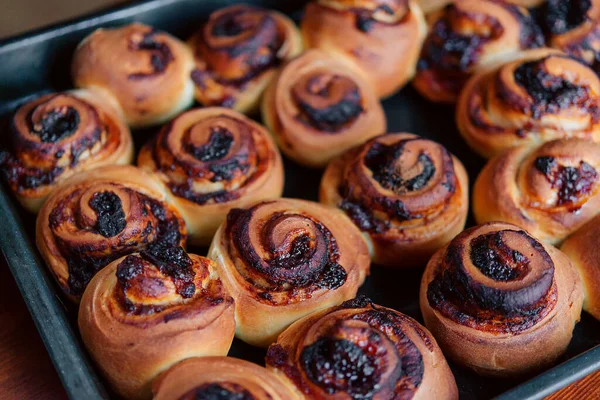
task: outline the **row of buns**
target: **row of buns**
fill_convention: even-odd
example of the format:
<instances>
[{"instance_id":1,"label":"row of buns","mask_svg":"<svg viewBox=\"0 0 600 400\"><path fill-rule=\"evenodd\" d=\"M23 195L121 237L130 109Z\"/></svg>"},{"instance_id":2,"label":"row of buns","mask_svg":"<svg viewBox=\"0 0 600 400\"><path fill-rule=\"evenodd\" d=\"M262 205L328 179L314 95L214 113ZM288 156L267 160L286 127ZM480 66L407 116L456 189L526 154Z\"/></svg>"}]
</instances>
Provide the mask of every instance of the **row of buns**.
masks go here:
<instances>
[{"instance_id":1,"label":"row of buns","mask_svg":"<svg viewBox=\"0 0 600 400\"><path fill-rule=\"evenodd\" d=\"M595 233L600 195L600 145L595 144L600 83L590 65L545 47L527 10L497 1L459 1L430 14L430 34L418 5L411 1L348 3L320 0L308 4L299 32L284 14L248 6L234 6L216 11L187 44L141 23L95 31L76 48L72 73L78 90L41 96L22 105L13 116L0 166L11 190L27 209L38 212L36 238L39 250L66 297L79 304L79 325L84 343L113 388L126 398L148 398L153 390L157 398L192 398L211 395L265 398L397 397L457 398L457 388L445 357L484 375L513 376L538 371L554 363L565 351L583 307L597 318ZM410 133L389 133L380 100L401 88L416 72L415 87L424 95L445 85L430 76L460 84L456 114L459 130L473 149L490 159L475 182L472 204L478 226L464 231L469 205L469 184L464 165L439 143ZM427 265L421 285L420 304L426 327L398 312L355 297L372 263L400 269ZM325 167L318 203L281 198L285 178L279 149L296 162L309 167ZM253 345L267 347L267 369L225 356L235 336ZM133 142L129 129L166 122L144 145L133 168ZM210 246L207 258L185 252L187 245ZM260 106L266 128L239 113L256 111ZM194 99L206 107L182 112ZM478 27L492 36L467 35ZM554 247L569 237L562 247L571 259ZM454 43L454 49L437 47L441 43ZM547 11L561 2L549 1Z\"/></svg>"}]
</instances>

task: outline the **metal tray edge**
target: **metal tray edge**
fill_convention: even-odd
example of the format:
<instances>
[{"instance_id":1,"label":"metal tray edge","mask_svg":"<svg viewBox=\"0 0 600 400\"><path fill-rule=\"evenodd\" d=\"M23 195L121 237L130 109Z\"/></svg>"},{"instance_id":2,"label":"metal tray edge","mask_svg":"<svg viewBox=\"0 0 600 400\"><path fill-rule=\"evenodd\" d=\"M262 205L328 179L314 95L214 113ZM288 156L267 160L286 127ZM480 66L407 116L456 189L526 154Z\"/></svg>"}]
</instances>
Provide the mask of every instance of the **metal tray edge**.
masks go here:
<instances>
[{"instance_id":1,"label":"metal tray edge","mask_svg":"<svg viewBox=\"0 0 600 400\"><path fill-rule=\"evenodd\" d=\"M110 399L88 358L79 349L79 344L67 318L65 307L59 298L53 285L37 255L37 251L30 242L21 222L15 206L5 191L4 187L0 187L0 249L3 254L40 335L68 395L72 399Z\"/></svg>"}]
</instances>

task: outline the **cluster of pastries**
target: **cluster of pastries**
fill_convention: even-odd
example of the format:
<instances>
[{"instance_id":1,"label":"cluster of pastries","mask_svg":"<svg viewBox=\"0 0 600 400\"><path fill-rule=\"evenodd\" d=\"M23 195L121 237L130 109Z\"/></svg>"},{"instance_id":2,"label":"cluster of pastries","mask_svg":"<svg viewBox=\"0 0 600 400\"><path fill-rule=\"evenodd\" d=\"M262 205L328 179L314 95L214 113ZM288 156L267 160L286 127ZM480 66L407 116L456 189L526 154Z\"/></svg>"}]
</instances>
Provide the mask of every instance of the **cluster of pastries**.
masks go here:
<instances>
[{"instance_id":1,"label":"cluster of pastries","mask_svg":"<svg viewBox=\"0 0 600 400\"><path fill-rule=\"evenodd\" d=\"M325 399L458 398L458 388L446 359L481 374L502 377L528 374L551 366L565 351L582 308L600 319L599 227L600 207L600 81L598 77L600 1L411 0L315 0L308 3L299 28L283 13L247 5L236 5L213 11L187 42L140 23L95 31L81 42L73 55L72 78L77 90L47 94L22 104L12 117L0 155L0 170L19 203L37 215L36 244L64 296L79 306L78 323L82 339L103 375L121 397L139 399ZM469 207L469 179L463 163L441 144L409 132L389 133L381 99L395 93L411 80L417 91L430 101L455 104L458 130L474 151L489 159L474 183L472 205L477 226L465 230ZM357 294L372 265L400 269L424 267L419 300L424 324ZM304 167L324 169L319 189L319 202L282 198L285 178L281 153ZM266 367L226 356L235 337L266 350ZM160 125L154 136L145 138L135 165L131 129ZM206 257L194 254L198 246L208 248ZM250 118L260 111L264 125ZM187 110L195 100L201 107Z\"/></svg>"}]
</instances>

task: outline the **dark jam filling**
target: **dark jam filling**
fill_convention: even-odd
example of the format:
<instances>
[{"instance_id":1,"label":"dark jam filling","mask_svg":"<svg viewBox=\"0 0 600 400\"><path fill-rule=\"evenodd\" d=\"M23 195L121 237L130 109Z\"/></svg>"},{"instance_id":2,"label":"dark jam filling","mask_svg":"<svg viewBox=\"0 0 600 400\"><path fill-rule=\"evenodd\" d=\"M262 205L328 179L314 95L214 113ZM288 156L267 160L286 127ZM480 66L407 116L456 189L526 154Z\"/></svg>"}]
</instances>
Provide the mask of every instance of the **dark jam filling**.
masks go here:
<instances>
[{"instance_id":1,"label":"dark jam filling","mask_svg":"<svg viewBox=\"0 0 600 400\"><path fill-rule=\"evenodd\" d=\"M211 384L206 384L192 390L180 398L179 400L254 400L255 398L251 393L239 385L231 383L209 383Z\"/></svg>"},{"instance_id":2,"label":"dark jam filling","mask_svg":"<svg viewBox=\"0 0 600 400\"><path fill-rule=\"evenodd\" d=\"M455 5L448 5L445 11L446 17L442 18L436 22L424 45L421 57L418 64L418 70L432 69L442 71L464 72L478 61L484 44L503 35L504 29L497 19L488 16L482 17L475 15L469 16L457 9ZM475 20L481 20L480 23L490 27L488 36L481 36L477 34L461 34L454 31L452 25L451 20L455 18L459 19L466 17Z\"/></svg>"},{"instance_id":3,"label":"dark jam filling","mask_svg":"<svg viewBox=\"0 0 600 400\"><path fill-rule=\"evenodd\" d=\"M310 380L331 396L341 391L349 395L354 399L371 399L378 389L381 378L381 373L377 360L377 356L368 353L362 348L350 341L344 339L323 338L304 348L299 359L303 369Z\"/></svg>"},{"instance_id":4,"label":"dark jam filling","mask_svg":"<svg viewBox=\"0 0 600 400\"><path fill-rule=\"evenodd\" d=\"M370 32L373 27L376 23L382 23L377 18L375 14L378 12L382 12L389 15L394 15L394 11L388 4L384 4L379 6L373 10L363 9L354 9L353 11L355 15L355 24L356 28L362 32L366 33Z\"/></svg>"},{"instance_id":5,"label":"dark jam filling","mask_svg":"<svg viewBox=\"0 0 600 400\"><path fill-rule=\"evenodd\" d=\"M561 206L567 204L571 204L579 202L581 198L591 193L599 177L597 171L590 165L584 161L580 161L579 167L564 166L560 165L554 157L545 156L536 158L534 164L535 168L543 174L558 193L557 206Z\"/></svg>"},{"instance_id":6,"label":"dark jam filling","mask_svg":"<svg viewBox=\"0 0 600 400\"><path fill-rule=\"evenodd\" d=\"M503 7L507 9L519 22L520 30L520 41L521 49L527 49L536 48L544 46L545 42L543 31L531 14L524 14L519 6L512 4L503 4Z\"/></svg>"},{"instance_id":7,"label":"dark jam filling","mask_svg":"<svg viewBox=\"0 0 600 400\"><path fill-rule=\"evenodd\" d=\"M198 147L191 145L188 146L188 152L194 155L195 158L203 162L215 161L224 158L229 152L234 140L233 136L227 129L220 127L212 127L208 143Z\"/></svg>"},{"instance_id":8,"label":"dark jam filling","mask_svg":"<svg viewBox=\"0 0 600 400\"><path fill-rule=\"evenodd\" d=\"M517 279L529 271L529 261L524 255L517 251L510 248L504 243L501 232L496 232L489 234L479 236L473 240L471 250L470 257L473 264L485 275L493 280L505 282Z\"/></svg>"},{"instance_id":9,"label":"dark jam filling","mask_svg":"<svg viewBox=\"0 0 600 400\"><path fill-rule=\"evenodd\" d=\"M347 214L359 228L361 231L375 233L382 233L389 229L390 225L389 221L383 221L375 217L369 208L357 203L347 200L343 200L340 204L340 208L347 213ZM408 213L401 203L398 210L400 216L402 216L403 220L409 218Z\"/></svg>"},{"instance_id":10,"label":"dark jam filling","mask_svg":"<svg viewBox=\"0 0 600 400\"><path fill-rule=\"evenodd\" d=\"M47 143L55 143L65 138L70 136L77 131L80 121L79 113L72 107L65 106L54 110L53 110L44 115L40 122L34 123L31 119L31 115L32 111L28 117L31 132L39 137L42 142Z\"/></svg>"},{"instance_id":11,"label":"dark jam filling","mask_svg":"<svg viewBox=\"0 0 600 400\"><path fill-rule=\"evenodd\" d=\"M399 171L397 165L397 160L401 158L404 150L405 141L389 146L378 143L374 143L368 152L365 158L365 165L373 172L373 177L381 186L398 194L420 190L427 185L436 172L436 168L430 156L425 153L419 154L418 159L420 173L411 178L405 179L402 175L403 171Z\"/></svg>"},{"instance_id":12,"label":"dark jam filling","mask_svg":"<svg viewBox=\"0 0 600 400\"><path fill-rule=\"evenodd\" d=\"M166 70L169 64L174 61L174 57L168 45L165 43L155 41L155 36L158 32L152 31L143 35L142 39L139 41L135 41L131 40L128 47L132 50L141 51L146 51L151 53L151 57L150 61L152 68L152 72L142 72L129 74L128 78L132 80L142 79L151 76L162 73Z\"/></svg>"},{"instance_id":13,"label":"dark jam filling","mask_svg":"<svg viewBox=\"0 0 600 400\"><path fill-rule=\"evenodd\" d=\"M157 221L156 227L149 221L141 236L141 240L134 243L123 243L109 248L106 256L99 256L92 245L71 248L69 243L62 244L59 240L58 245L62 255L67 261L69 272L68 284L70 293L75 296L80 296L91 279L100 269L117 259L140 249L153 242L160 242L172 246L179 246L182 240L180 221L171 211L166 211L163 204L150 198L141 199L144 204L143 215L153 214ZM71 223L64 220L65 216L59 205L51 213L49 219L49 226L54 230L59 228L62 223ZM152 242L148 240L148 236L155 234Z\"/></svg>"},{"instance_id":14,"label":"dark jam filling","mask_svg":"<svg viewBox=\"0 0 600 400\"><path fill-rule=\"evenodd\" d=\"M157 266L162 274L166 275L172 279L175 284L177 293L185 298L191 298L195 294L196 288L194 283L195 273L192 267L194 263L181 246L173 246L167 243L161 242L156 242L151 244L144 250L140 252L141 257L146 260Z\"/></svg>"},{"instance_id":15,"label":"dark jam filling","mask_svg":"<svg viewBox=\"0 0 600 400\"><path fill-rule=\"evenodd\" d=\"M316 108L311 106L310 101L306 101L294 92L294 100L301 112L298 117L308 125L312 126L321 131L331 133L339 132L344 126L353 121L364 111L361 102L361 95L357 87L352 83L353 87L344 94L343 98L336 103L324 108ZM323 85L319 83L311 84L310 80L306 89L311 95L326 98L330 95L329 86L334 85L336 80L347 80L347 78L337 76L333 76L327 85ZM314 81L320 81L318 78Z\"/></svg>"},{"instance_id":16,"label":"dark jam filling","mask_svg":"<svg viewBox=\"0 0 600 400\"><path fill-rule=\"evenodd\" d=\"M285 251L276 249L269 243L268 233L283 219L299 217L298 215L282 214L275 214L262 228L262 242L269 255L264 259L255 251L249 237L249 227L254 209L245 210L235 209L228 214L228 236L232 238L233 244L247 264L261 275L278 290L290 285L296 288L307 288L312 286L316 289L327 289L334 290L342 286L348 277L345 270L338 262L340 257L337 242L329 230L325 226L309 217L300 215L300 218L308 219L307 224L313 225L316 229L315 235L320 235L322 248L317 249L319 239L311 237L308 233L299 233Z\"/></svg>"},{"instance_id":17,"label":"dark jam filling","mask_svg":"<svg viewBox=\"0 0 600 400\"><path fill-rule=\"evenodd\" d=\"M534 267L530 258L537 254L536 260L541 264L536 266L542 270L532 272L537 274L537 279L531 281L524 287L505 289L501 286L488 285L472 276L463 262L464 243L459 239L450 243L442 261L427 289L427 297L430 305L447 317L463 325L484 331L517 334L533 326L553 309L556 299L556 291L553 287L554 275L554 263L542 245L523 231L504 230L499 232L484 234L482 239L474 238L469 256L474 265L486 276L498 282L508 282L521 279L532 271ZM503 238L505 234L513 235L515 240L522 240L529 243L532 254L525 254L510 248L505 244Z\"/></svg>"},{"instance_id":18,"label":"dark jam filling","mask_svg":"<svg viewBox=\"0 0 600 400\"><path fill-rule=\"evenodd\" d=\"M98 233L107 238L114 237L124 230L126 223L125 214L122 207L122 201L114 192L103 192L95 193L90 200L89 205L95 211L97 216L97 220L95 228Z\"/></svg>"},{"instance_id":19,"label":"dark jam filling","mask_svg":"<svg viewBox=\"0 0 600 400\"><path fill-rule=\"evenodd\" d=\"M217 37L231 37L240 36L239 42L228 47L223 47L215 50L224 51L231 58L244 57L244 62L253 71L252 76L247 76L237 80L222 80L218 77L218 81L235 85L241 85L272 66L279 62L277 54L283 43L278 31L277 22L269 13L255 8L248 7L232 12L223 14L213 21L211 32ZM248 13L261 13L260 18L245 18ZM252 31L253 34L245 35L246 31Z\"/></svg>"},{"instance_id":20,"label":"dark jam filling","mask_svg":"<svg viewBox=\"0 0 600 400\"><path fill-rule=\"evenodd\" d=\"M576 28L585 22L588 18L587 14L592 4L591 0L548 0L543 10L543 24L546 31L550 34L562 34Z\"/></svg>"},{"instance_id":21,"label":"dark jam filling","mask_svg":"<svg viewBox=\"0 0 600 400\"><path fill-rule=\"evenodd\" d=\"M515 82L526 90L528 94L532 97L534 101L530 108L533 118L538 119L542 117L545 113L552 113L569 108L575 105L585 108L590 108L590 112L595 120L597 119L598 107L594 105L588 106L590 95L588 88L576 85L566 80L561 76L550 75L545 69L544 64L545 59L524 63L515 70L514 75Z\"/></svg>"}]
</instances>

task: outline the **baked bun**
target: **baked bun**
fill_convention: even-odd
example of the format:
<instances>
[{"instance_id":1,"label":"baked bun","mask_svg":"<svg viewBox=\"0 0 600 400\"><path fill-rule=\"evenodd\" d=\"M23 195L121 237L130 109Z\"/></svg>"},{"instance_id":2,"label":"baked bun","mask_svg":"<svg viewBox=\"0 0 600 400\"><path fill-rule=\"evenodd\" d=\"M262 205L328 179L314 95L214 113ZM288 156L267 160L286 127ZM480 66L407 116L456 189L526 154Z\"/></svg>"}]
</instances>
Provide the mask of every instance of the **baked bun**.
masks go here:
<instances>
[{"instance_id":1,"label":"baked bun","mask_svg":"<svg viewBox=\"0 0 600 400\"><path fill-rule=\"evenodd\" d=\"M270 85L265 94L262 105L263 120L274 136L283 152L298 163L310 167L324 167L333 158L348 149L386 131L386 117L378 98L371 88L369 83L355 67L320 50L315 49L307 51L287 64Z\"/></svg>"},{"instance_id":2,"label":"baked bun","mask_svg":"<svg viewBox=\"0 0 600 400\"><path fill-rule=\"evenodd\" d=\"M84 39L74 53L72 65L72 76L75 86L80 87L101 89L109 93L118 101L126 117L128 124L134 127L141 127L158 124L167 120L191 105L193 101L193 85L190 75L194 65L192 53L185 44L169 34L139 23L134 23L116 28L100 28Z\"/></svg>"},{"instance_id":3,"label":"baked bun","mask_svg":"<svg viewBox=\"0 0 600 400\"><path fill-rule=\"evenodd\" d=\"M464 0L451 3L438 12L431 14L428 18L430 29L421 52L413 85L427 99L434 102L455 103L461 90L470 76L493 65L498 65L515 58L520 51L543 46L544 36L527 9L500 1Z\"/></svg>"},{"instance_id":4,"label":"baked bun","mask_svg":"<svg viewBox=\"0 0 600 400\"><path fill-rule=\"evenodd\" d=\"M96 92L85 90L77 90L69 92L55 93L41 96L24 104L18 108L8 124L8 128L2 135L0 153L0 171L17 199L28 211L37 213L48 195L56 186L77 172L105 165L129 164L133 157L133 147L131 135L120 114L108 98Z\"/></svg>"},{"instance_id":5,"label":"baked bun","mask_svg":"<svg viewBox=\"0 0 600 400\"><path fill-rule=\"evenodd\" d=\"M369 256L367 246L359 231L342 212L313 202L291 199L281 199L273 201L260 203L248 209L235 209L230 212L225 223L218 229L208 254L210 258L216 261L219 275L236 302L236 336L249 344L265 347L272 343L282 331L295 321L315 311L337 304L354 297L369 271Z\"/></svg>"},{"instance_id":6,"label":"baked bun","mask_svg":"<svg viewBox=\"0 0 600 400\"><path fill-rule=\"evenodd\" d=\"M429 14L432 12L439 10L449 3L454 3L457 1L447 0L417 0L422 9L424 13ZM507 3L511 3L520 6L530 8L536 7L540 5L546 1L544 0L502 0Z\"/></svg>"},{"instance_id":7,"label":"baked bun","mask_svg":"<svg viewBox=\"0 0 600 400\"><path fill-rule=\"evenodd\" d=\"M205 246L209 245L218 227L224 220L229 210L236 207L247 207L259 201L280 197L283 191L284 175L281 157L271 137L264 127L233 110L217 107L189 110L178 116L165 126L155 138L143 147L138 157L138 165L159 180L170 194L171 200L181 212L186 220L191 243Z\"/></svg>"},{"instance_id":8,"label":"baked bun","mask_svg":"<svg viewBox=\"0 0 600 400\"><path fill-rule=\"evenodd\" d=\"M413 77L419 53L427 28L422 12L415 0L316 0L308 3L301 21L301 30L305 45L310 48L319 48L338 57L344 57L357 65L369 79L377 95L381 97L387 97L395 93Z\"/></svg>"},{"instance_id":9,"label":"baked bun","mask_svg":"<svg viewBox=\"0 0 600 400\"><path fill-rule=\"evenodd\" d=\"M244 360L230 357L204 357L187 359L172 367L157 380L154 385L154 400L169 400L173 399L190 400L202 399L210 400L227 399L238 400L299 400L303 398L295 390L279 379L277 375L258 365Z\"/></svg>"},{"instance_id":10,"label":"baked bun","mask_svg":"<svg viewBox=\"0 0 600 400\"><path fill-rule=\"evenodd\" d=\"M483 156L489 158L512 147L536 144L557 139L574 137L599 142L600 138L600 80L593 70L581 62L552 49L535 49L523 53L521 58L488 72L477 74L468 81L460 96L456 111L456 119L460 133L474 150Z\"/></svg>"},{"instance_id":11,"label":"baked bun","mask_svg":"<svg viewBox=\"0 0 600 400\"><path fill-rule=\"evenodd\" d=\"M434 252L463 230L468 212L468 177L462 163L440 144L413 134L395 133L379 136L333 160L326 170L321 181L319 198L322 203L341 208L362 231L369 244L374 263L400 268L424 266Z\"/></svg>"},{"instance_id":12,"label":"baked bun","mask_svg":"<svg viewBox=\"0 0 600 400\"><path fill-rule=\"evenodd\" d=\"M584 296L583 309L589 313L595 318L600 320L600 216L597 216L579 229L566 240L560 248L571 260L579 272L583 284Z\"/></svg>"},{"instance_id":13,"label":"baked bun","mask_svg":"<svg viewBox=\"0 0 600 400\"><path fill-rule=\"evenodd\" d=\"M235 328L233 300L228 294L216 274L213 262L206 258L186 253L181 247L170 247L161 243L153 243L143 251L117 259L99 272L92 280L83 295L78 317L78 323L83 341L100 370L117 393L128 399L147 399L151 397L151 382L156 376L181 360L192 357L226 355L233 340Z\"/></svg>"},{"instance_id":14,"label":"baked bun","mask_svg":"<svg viewBox=\"0 0 600 400\"><path fill-rule=\"evenodd\" d=\"M498 222L481 225L464 231L431 258L423 276L420 294L420 304L425 324L435 337L448 358L483 375L520 377L549 367L564 353L571 339L574 326L580 317L583 296L581 280L567 256L555 248L539 241L517 226Z\"/></svg>"},{"instance_id":15,"label":"baked bun","mask_svg":"<svg viewBox=\"0 0 600 400\"><path fill-rule=\"evenodd\" d=\"M43 206L37 218L36 243L41 254L61 289L72 301L78 301L91 278L101 269L114 260L128 254L142 250L152 243L161 242L172 245L184 245L187 237L185 225L178 211L166 201L166 193L149 176L133 166L108 166L79 173L55 189Z\"/></svg>"},{"instance_id":16,"label":"baked bun","mask_svg":"<svg viewBox=\"0 0 600 400\"><path fill-rule=\"evenodd\" d=\"M196 65L192 75L195 86L195 96L197 101L204 106L222 106L232 108L243 113L253 113L258 111L261 95L273 77L281 63L294 57L302 51L302 42L300 34L293 21L279 12L241 4L223 8L211 13L203 27L188 41L193 50Z\"/></svg>"},{"instance_id":17,"label":"baked bun","mask_svg":"<svg viewBox=\"0 0 600 400\"><path fill-rule=\"evenodd\" d=\"M561 50L570 55L582 59L589 64L596 64L600 56L600 1L596 0L549 0L540 11L541 24L546 34L548 45Z\"/></svg>"},{"instance_id":18,"label":"baked bun","mask_svg":"<svg viewBox=\"0 0 600 400\"><path fill-rule=\"evenodd\" d=\"M490 160L484 168L475 182L473 198L473 210L477 222L504 221L517 225L525 229L538 239L554 244L561 242L571 233L600 212L600 144L590 142L580 139L562 139L542 144L539 148L521 147L513 148Z\"/></svg>"},{"instance_id":19,"label":"baked bun","mask_svg":"<svg viewBox=\"0 0 600 400\"><path fill-rule=\"evenodd\" d=\"M371 399L375 400L394 399L458 399L458 390L452 373L437 343L428 331L413 319L394 310L373 304L366 298L360 297L332 308L312 314L296 322L280 335L276 343L270 346L266 360L267 367L297 386L298 390L308 399Z\"/></svg>"}]
</instances>

